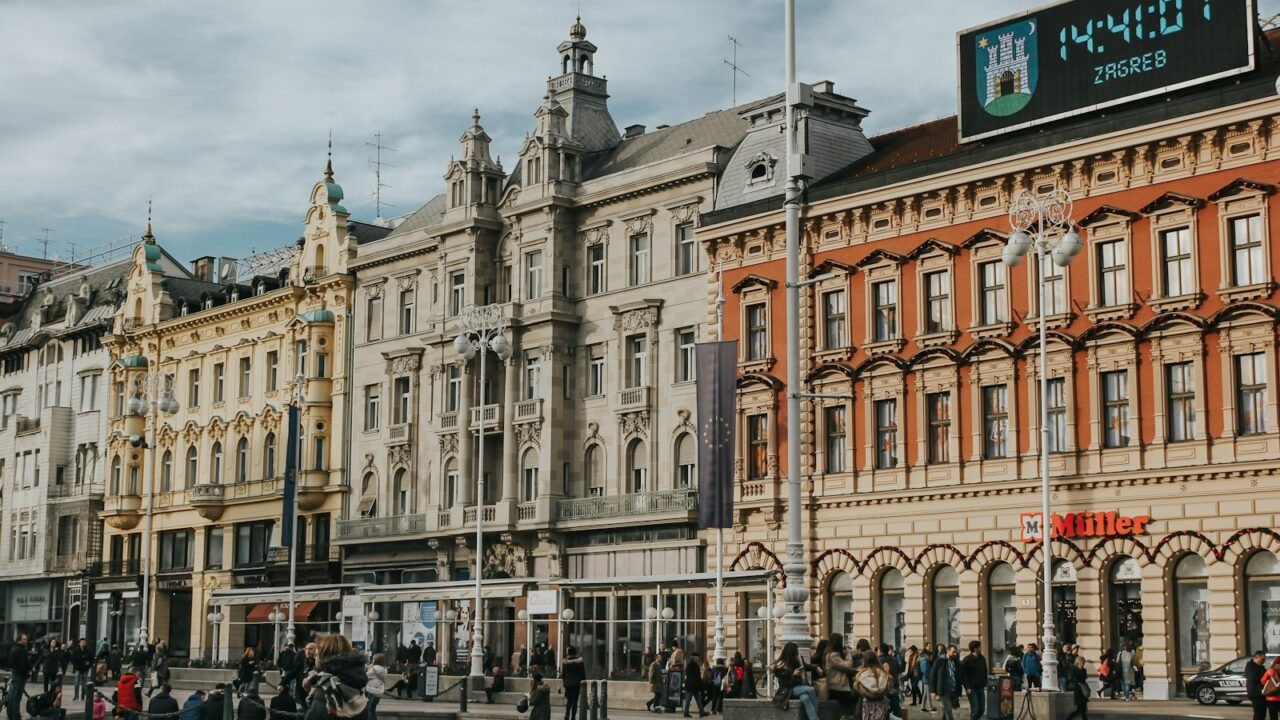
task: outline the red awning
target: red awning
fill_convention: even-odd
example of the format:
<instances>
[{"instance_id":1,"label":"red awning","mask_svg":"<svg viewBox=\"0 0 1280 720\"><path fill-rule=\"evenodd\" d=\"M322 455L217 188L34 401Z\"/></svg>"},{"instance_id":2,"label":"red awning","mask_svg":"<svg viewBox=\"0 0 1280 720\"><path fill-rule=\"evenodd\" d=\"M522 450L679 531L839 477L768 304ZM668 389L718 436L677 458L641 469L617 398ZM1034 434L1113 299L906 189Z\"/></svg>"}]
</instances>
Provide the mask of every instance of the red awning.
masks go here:
<instances>
[{"instance_id":1,"label":"red awning","mask_svg":"<svg viewBox=\"0 0 1280 720\"><path fill-rule=\"evenodd\" d=\"M246 615L246 622L251 623L265 623L270 622L269 617L276 607L274 603L261 603L254 606Z\"/></svg>"},{"instance_id":2,"label":"red awning","mask_svg":"<svg viewBox=\"0 0 1280 720\"><path fill-rule=\"evenodd\" d=\"M295 613L295 622L301 622L310 621L312 613L318 604L316 601L299 601L296 606Z\"/></svg>"},{"instance_id":3,"label":"red awning","mask_svg":"<svg viewBox=\"0 0 1280 720\"><path fill-rule=\"evenodd\" d=\"M246 615L246 623L269 623L271 614L278 609L284 616L283 622L287 622L288 612L288 607L287 603L263 603L255 605ZM312 613L318 604L318 601L297 601L295 616L295 622L305 622L309 620Z\"/></svg>"}]
</instances>

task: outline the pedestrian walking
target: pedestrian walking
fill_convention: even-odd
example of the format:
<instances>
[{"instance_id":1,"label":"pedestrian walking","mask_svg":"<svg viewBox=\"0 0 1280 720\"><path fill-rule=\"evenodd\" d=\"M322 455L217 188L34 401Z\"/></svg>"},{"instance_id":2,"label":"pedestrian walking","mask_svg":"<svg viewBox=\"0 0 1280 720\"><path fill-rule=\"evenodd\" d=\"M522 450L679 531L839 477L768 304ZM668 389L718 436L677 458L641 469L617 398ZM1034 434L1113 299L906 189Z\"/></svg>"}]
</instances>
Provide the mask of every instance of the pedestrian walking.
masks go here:
<instances>
[{"instance_id":1,"label":"pedestrian walking","mask_svg":"<svg viewBox=\"0 0 1280 720\"><path fill-rule=\"evenodd\" d=\"M244 649L238 662L237 669L237 688L240 692L244 692L253 683L255 674L257 670L257 660L256 653L253 647L249 646Z\"/></svg>"},{"instance_id":2,"label":"pedestrian walking","mask_svg":"<svg viewBox=\"0 0 1280 720\"><path fill-rule=\"evenodd\" d=\"M1091 691L1088 681L1086 663L1083 657L1076 655L1074 665L1065 665L1063 674L1069 677L1074 704L1074 710L1065 720L1073 720L1077 717L1081 720L1088 720L1088 704Z\"/></svg>"},{"instance_id":3,"label":"pedestrian walking","mask_svg":"<svg viewBox=\"0 0 1280 720\"><path fill-rule=\"evenodd\" d=\"M367 698L363 692L367 682L364 655L355 651L351 643L345 636L334 634L319 637L316 642L316 673L306 681L311 689L309 703L305 711L305 720L330 720L335 716L350 720L368 720Z\"/></svg>"},{"instance_id":4,"label":"pedestrian walking","mask_svg":"<svg viewBox=\"0 0 1280 720\"><path fill-rule=\"evenodd\" d=\"M646 704L646 709L651 712L663 712L663 697L665 693L665 666L661 656L656 656L648 669L646 678L649 684L652 697Z\"/></svg>"},{"instance_id":5,"label":"pedestrian walking","mask_svg":"<svg viewBox=\"0 0 1280 720\"><path fill-rule=\"evenodd\" d=\"M20 633L10 653L9 660L9 668L10 672L6 711L9 720L19 720L22 700L31 671L31 663L28 646L28 636L24 633Z\"/></svg>"},{"instance_id":6,"label":"pedestrian walking","mask_svg":"<svg viewBox=\"0 0 1280 720\"><path fill-rule=\"evenodd\" d=\"M585 665L575 646L569 645L566 649L566 656L561 664L561 677L565 698L565 720L574 720L577 716L581 686L585 678Z\"/></svg>"},{"instance_id":7,"label":"pedestrian walking","mask_svg":"<svg viewBox=\"0 0 1280 720\"><path fill-rule=\"evenodd\" d=\"M1268 716L1268 720L1277 720L1280 716L1280 656L1277 656L1262 677L1262 690L1266 704Z\"/></svg>"},{"instance_id":8,"label":"pedestrian walking","mask_svg":"<svg viewBox=\"0 0 1280 720\"><path fill-rule=\"evenodd\" d=\"M704 717L710 714L705 711L703 696L703 669L700 653L695 650L691 652L690 656L683 669L682 704L684 717L691 717L689 711L691 701L696 702L699 717Z\"/></svg>"},{"instance_id":9,"label":"pedestrian walking","mask_svg":"<svg viewBox=\"0 0 1280 720\"><path fill-rule=\"evenodd\" d=\"M985 690L988 683L989 667L986 659L981 652L981 643L976 640L969 642L969 653L961 662L962 675L964 680L964 685L968 699L971 718L982 718L985 712Z\"/></svg>"},{"instance_id":10,"label":"pedestrian walking","mask_svg":"<svg viewBox=\"0 0 1280 720\"><path fill-rule=\"evenodd\" d=\"M893 672L875 653L867 652L863 656L861 667L853 680L853 686L860 699L860 720L887 720L891 711L891 703L890 696L894 687Z\"/></svg>"},{"instance_id":11,"label":"pedestrian walking","mask_svg":"<svg viewBox=\"0 0 1280 720\"><path fill-rule=\"evenodd\" d=\"M157 687L168 684L170 679L169 660L167 650L167 643L160 641L156 643L151 660L151 669L153 676L153 682L151 688L148 692L148 696L155 692Z\"/></svg>"},{"instance_id":12,"label":"pedestrian walking","mask_svg":"<svg viewBox=\"0 0 1280 720\"><path fill-rule=\"evenodd\" d=\"M93 658L85 638L80 638L69 653L69 665L74 674L74 681L73 700L81 700L85 698L87 693L88 674L92 666Z\"/></svg>"},{"instance_id":13,"label":"pedestrian walking","mask_svg":"<svg viewBox=\"0 0 1280 720\"><path fill-rule=\"evenodd\" d=\"M368 716L369 720L377 720L377 707L386 689L387 670L386 665L386 659L383 654L379 653L373 656L372 661L366 672L366 682L364 689L367 699Z\"/></svg>"},{"instance_id":14,"label":"pedestrian walking","mask_svg":"<svg viewBox=\"0 0 1280 720\"><path fill-rule=\"evenodd\" d=\"M1042 689L1042 658L1035 643L1029 643L1026 650L1021 659L1021 669L1026 681L1027 689Z\"/></svg>"},{"instance_id":15,"label":"pedestrian walking","mask_svg":"<svg viewBox=\"0 0 1280 720\"><path fill-rule=\"evenodd\" d=\"M1125 701L1133 700L1135 696L1134 690L1136 673L1136 655L1133 644L1129 641L1117 656L1118 672L1122 693Z\"/></svg>"},{"instance_id":16,"label":"pedestrian walking","mask_svg":"<svg viewBox=\"0 0 1280 720\"><path fill-rule=\"evenodd\" d=\"M932 694L932 669L936 658L935 651L926 646L920 654L915 671L918 692L920 699L920 707L923 712L936 712L936 705L933 701Z\"/></svg>"},{"instance_id":17,"label":"pedestrian walking","mask_svg":"<svg viewBox=\"0 0 1280 720\"><path fill-rule=\"evenodd\" d=\"M1265 664L1265 653L1261 650L1256 650L1251 659L1245 666L1244 675L1246 696L1250 702L1252 709L1252 720L1265 720L1267 709L1267 703L1263 691L1262 679L1268 670Z\"/></svg>"},{"instance_id":18,"label":"pedestrian walking","mask_svg":"<svg viewBox=\"0 0 1280 720\"><path fill-rule=\"evenodd\" d=\"M528 720L550 720L551 714L550 689L543 683L543 675L539 672L535 671L530 674L531 680L531 688L527 698L530 716Z\"/></svg>"},{"instance_id":19,"label":"pedestrian walking","mask_svg":"<svg viewBox=\"0 0 1280 720\"><path fill-rule=\"evenodd\" d=\"M963 688L962 673L959 663L958 650L955 645L950 645L935 661L931 670L931 686L934 701L941 705L941 720L955 720L954 711L959 706L959 696Z\"/></svg>"}]
</instances>

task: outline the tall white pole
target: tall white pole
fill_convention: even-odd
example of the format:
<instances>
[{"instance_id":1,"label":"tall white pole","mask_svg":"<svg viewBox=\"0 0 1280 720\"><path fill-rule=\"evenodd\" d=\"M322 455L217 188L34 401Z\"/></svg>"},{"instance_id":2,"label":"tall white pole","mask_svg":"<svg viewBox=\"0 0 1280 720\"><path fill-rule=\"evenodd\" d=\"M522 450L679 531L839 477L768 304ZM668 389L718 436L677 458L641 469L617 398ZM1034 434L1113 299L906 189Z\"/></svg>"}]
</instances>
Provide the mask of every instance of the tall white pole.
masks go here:
<instances>
[{"instance_id":1,"label":"tall white pole","mask_svg":"<svg viewBox=\"0 0 1280 720\"><path fill-rule=\"evenodd\" d=\"M724 535L722 527L716 527L716 544L717 550L716 559L716 620L714 632L714 645L713 662L727 660L727 653L725 645L724 622ZM723 272L722 267L718 273L718 291L716 301L716 313L717 317L716 336L717 343L723 341L723 323L725 299L723 291Z\"/></svg>"},{"instance_id":2,"label":"tall white pole","mask_svg":"<svg viewBox=\"0 0 1280 720\"><path fill-rule=\"evenodd\" d=\"M148 471L146 481L146 499L144 532L142 540L142 575L141 614L139 622L138 639L140 646L146 646L149 635L149 613L151 574L150 570L153 533L153 493L155 481L156 430L158 423L158 401L155 390L149 387L152 381L151 371L143 377L143 387L148 393L151 425L148 440Z\"/></svg>"},{"instance_id":3,"label":"tall white pole","mask_svg":"<svg viewBox=\"0 0 1280 720\"><path fill-rule=\"evenodd\" d=\"M480 366L479 381L480 416L478 444L476 464L477 483L475 545L474 559L475 607L472 616L473 627L471 657L471 676L483 678L484 674L483 660L482 599L481 595L482 589L483 538L482 529L485 494L484 467L484 454L486 419L485 375L489 338L482 331L478 356Z\"/></svg>"},{"instance_id":4,"label":"tall white pole","mask_svg":"<svg viewBox=\"0 0 1280 720\"><path fill-rule=\"evenodd\" d=\"M303 387L306 377L300 372L296 379L295 396L298 412L298 422L295 434L294 492L293 501L288 508L292 518L290 526L294 537L288 538L289 562L288 622L286 632L286 642L291 645L296 641L295 600L296 591L297 553L298 493L300 489L301 468L303 461L301 410L303 406Z\"/></svg>"},{"instance_id":5,"label":"tall white pole","mask_svg":"<svg viewBox=\"0 0 1280 720\"><path fill-rule=\"evenodd\" d=\"M804 546L802 540L800 430L801 405L800 388L801 383L799 266L800 248L799 221L803 160L796 142L797 130L795 108L800 99L795 77L795 0L786 0L785 9L786 148L787 160L787 178L785 196L786 261L787 425L788 534L784 570L787 582L783 595L786 610L780 639L784 642L795 642L806 655L811 641L805 610L808 595Z\"/></svg>"},{"instance_id":6,"label":"tall white pole","mask_svg":"<svg viewBox=\"0 0 1280 720\"><path fill-rule=\"evenodd\" d=\"M1037 259L1039 274L1039 307L1040 313L1039 340L1041 440L1042 541L1044 609L1043 622L1042 688L1056 690L1058 686L1058 665L1055 646L1055 633L1052 603L1053 556L1051 549L1052 524L1051 517L1051 493L1049 459L1048 393L1049 381L1047 373L1047 287L1047 264L1050 260L1047 240L1042 229L1037 238Z\"/></svg>"}]
</instances>

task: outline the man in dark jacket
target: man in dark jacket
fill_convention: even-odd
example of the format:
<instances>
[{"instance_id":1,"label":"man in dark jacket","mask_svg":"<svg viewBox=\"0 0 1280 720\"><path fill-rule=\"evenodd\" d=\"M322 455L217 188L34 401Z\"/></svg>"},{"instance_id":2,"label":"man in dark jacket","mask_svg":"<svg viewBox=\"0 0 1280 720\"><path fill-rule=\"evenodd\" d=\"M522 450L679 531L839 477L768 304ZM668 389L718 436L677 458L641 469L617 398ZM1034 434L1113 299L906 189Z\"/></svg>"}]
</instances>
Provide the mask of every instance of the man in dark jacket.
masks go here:
<instances>
[{"instance_id":1,"label":"man in dark jacket","mask_svg":"<svg viewBox=\"0 0 1280 720\"><path fill-rule=\"evenodd\" d=\"M269 706L271 717L276 720L281 720L289 716L288 714L297 712L297 704L285 685L282 684L276 687L277 693L271 700Z\"/></svg>"},{"instance_id":2,"label":"man in dark jacket","mask_svg":"<svg viewBox=\"0 0 1280 720\"><path fill-rule=\"evenodd\" d=\"M954 720L954 709L959 705L959 696L962 686L962 675L958 660L958 651L955 645L950 645L944 658L940 656L935 662L931 670L930 686L935 701L939 702L942 711L941 720Z\"/></svg>"},{"instance_id":3,"label":"man in dark jacket","mask_svg":"<svg viewBox=\"0 0 1280 720\"><path fill-rule=\"evenodd\" d=\"M971 718L982 718L985 712L985 690L988 680L989 669L987 661L981 652L981 643L977 640L969 642L969 653L961 662L961 674L966 692L968 696Z\"/></svg>"},{"instance_id":4,"label":"man in dark jacket","mask_svg":"<svg viewBox=\"0 0 1280 720\"><path fill-rule=\"evenodd\" d=\"M181 711L180 720L202 720L202 707L206 697L206 693L202 690L197 690L190 695L183 705Z\"/></svg>"},{"instance_id":5,"label":"man in dark jacket","mask_svg":"<svg viewBox=\"0 0 1280 720\"><path fill-rule=\"evenodd\" d=\"M697 651L692 651L683 669L683 717L690 717L689 708L691 699L696 701L700 718L708 715L704 708L701 656Z\"/></svg>"},{"instance_id":6,"label":"man in dark jacket","mask_svg":"<svg viewBox=\"0 0 1280 720\"><path fill-rule=\"evenodd\" d=\"M267 716L266 708L258 692L257 683L251 683L240 700L236 712L237 720L266 720Z\"/></svg>"},{"instance_id":7,"label":"man in dark jacket","mask_svg":"<svg viewBox=\"0 0 1280 720\"><path fill-rule=\"evenodd\" d=\"M1251 661L1247 663L1244 671L1246 695L1250 702L1253 710L1252 714L1253 720L1265 720L1267 712L1267 703L1263 694L1262 678L1265 672L1265 652L1258 650L1254 653Z\"/></svg>"},{"instance_id":8,"label":"man in dark jacket","mask_svg":"<svg viewBox=\"0 0 1280 720\"><path fill-rule=\"evenodd\" d=\"M563 684L566 704L565 711L565 720L573 720L577 715L581 685L585 678L585 667L583 659L579 656L576 647L569 645L566 650L566 656L561 665L561 678Z\"/></svg>"},{"instance_id":9,"label":"man in dark jacket","mask_svg":"<svg viewBox=\"0 0 1280 720\"><path fill-rule=\"evenodd\" d=\"M411 641L406 653L406 662L412 665L416 665L420 663L422 659L422 649L417 643L416 639Z\"/></svg>"},{"instance_id":10,"label":"man in dark jacket","mask_svg":"<svg viewBox=\"0 0 1280 720\"><path fill-rule=\"evenodd\" d=\"M223 708L226 701L225 693L226 685L219 682L208 696L205 702L200 706L201 714L201 720L222 720L223 712Z\"/></svg>"},{"instance_id":11,"label":"man in dark jacket","mask_svg":"<svg viewBox=\"0 0 1280 720\"><path fill-rule=\"evenodd\" d=\"M10 682L7 708L6 706L8 720L20 720L21 706L26 684L31 674L31 660L29 655L28 638L24 632L18 635L15 645L10 652L9 662L10 674Z\"/></svg>"},{"instance_id":12,"label":"man in dark jacket","mask_svg":"<svg viewBox=\"0 0 1280 720\"><path fill-rule=\"evenodd\" d=\"M69 664L74 674L75 680L73 700L81 700L87 693L86 686L93 659L92 654L85 639L81 638L71 650L69 656Z\"/></svg>"},{"instance_id":13,"label":"man in dark jacket","mask_svg":"<svg viewBox=\"0 0 1280 720\"><path fill-rule=\"evenodd\" d=\"M281 683L292 693L296 695L301 682L303 665L302 658L293 643L288 643L280 653L278 663L281 675Z\"/></svg>"},{"instance_id":14,"label":"man in dark jacket","mask_svg":"<svg viewBox=\"0 0 1280 720\"><path fill-rule=\"evenodd\" d=\"M171 695L171 688L168 683L164 683L158 686L158 690L152 697L147 708L147 712L152 716L151 720L163 720L163 718L155 718L156 715L162 715L176 717L179 712L179 707L177 702Z\"/></svg>"}]
</instances>

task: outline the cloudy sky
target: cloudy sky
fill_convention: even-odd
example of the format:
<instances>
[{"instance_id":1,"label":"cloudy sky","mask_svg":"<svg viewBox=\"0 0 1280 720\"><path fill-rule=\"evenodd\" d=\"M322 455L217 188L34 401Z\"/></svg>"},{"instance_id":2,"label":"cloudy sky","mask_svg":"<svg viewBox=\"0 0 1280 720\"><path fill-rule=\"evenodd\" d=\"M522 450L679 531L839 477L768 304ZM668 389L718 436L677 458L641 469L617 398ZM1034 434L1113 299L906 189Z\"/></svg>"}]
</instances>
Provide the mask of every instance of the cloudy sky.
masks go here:
<instances>
[{"instance_id":1,"label":"cloudy sky","mask_svg":"<svg viewBox=\"0 0 1280 720\"><path fill-rule=\"evenodd\" d=\"M150 196L159 241L183 261L204 254L240 256L289 243L298 236L310 188L322 172L328 132L333 132L335 169L354 217L375 217L370 147L375 132L396 151L384 154L387 217L411 211L442 189L441 175L475 106L508 169L543 94L547 75L559 72L555 46L565 39L579 0L222 0L218 2L170 2L163 0L0 0L0 210L5 243L21 252L40 255L41 228L50 227L50 255L109 244L141 234ZM782 0L581 0L583 21L598 50L595 73L608 75L612 114L620 126L673 124L731 105L730 34L740 39L738 102L777 92L782 84ZM874 133L954 113L955 31L1024 9L1030 3L1004 0L799 0L798 65L800 80L829 79L871 111L866 127ZM1280 11L1280 0L1260 0L1263 16Z\"/></svg>"}]
</instances>

